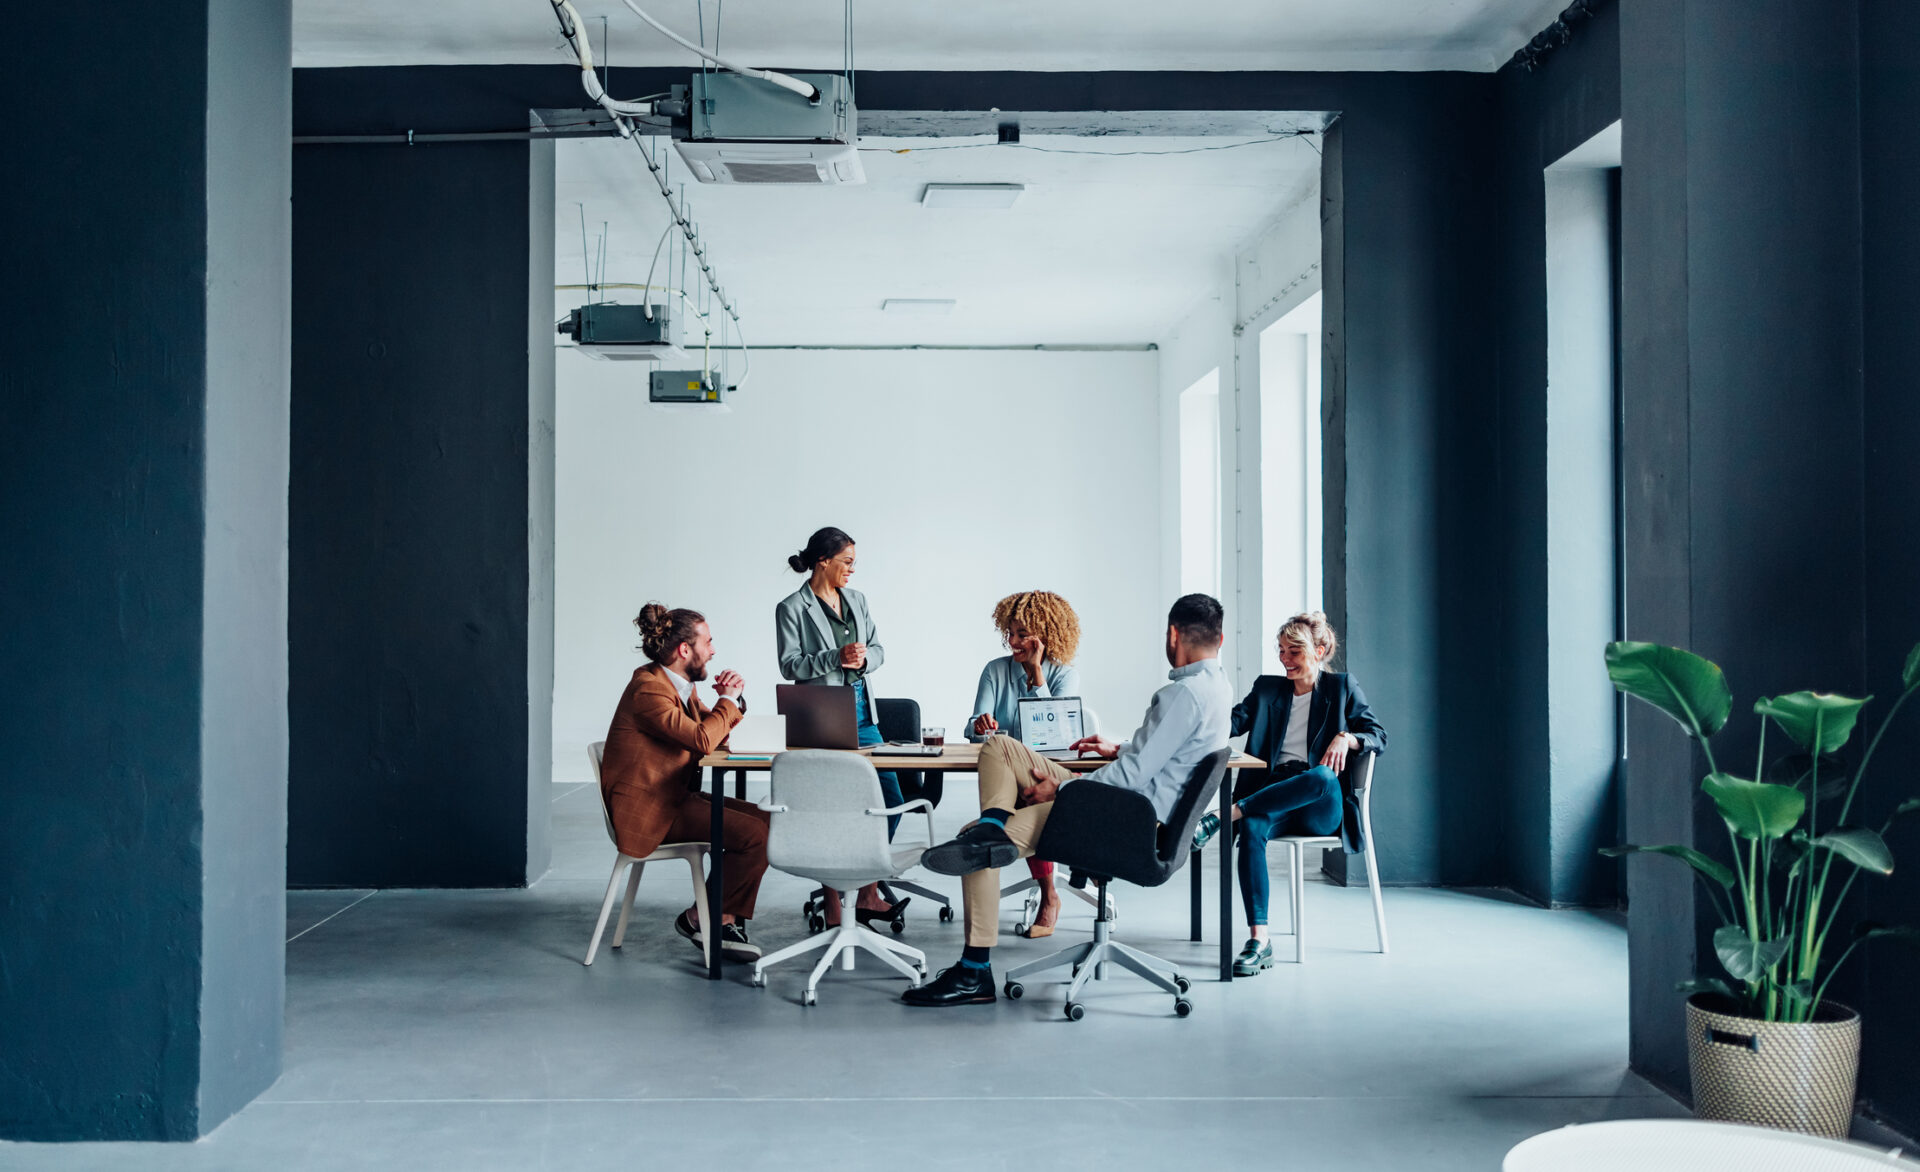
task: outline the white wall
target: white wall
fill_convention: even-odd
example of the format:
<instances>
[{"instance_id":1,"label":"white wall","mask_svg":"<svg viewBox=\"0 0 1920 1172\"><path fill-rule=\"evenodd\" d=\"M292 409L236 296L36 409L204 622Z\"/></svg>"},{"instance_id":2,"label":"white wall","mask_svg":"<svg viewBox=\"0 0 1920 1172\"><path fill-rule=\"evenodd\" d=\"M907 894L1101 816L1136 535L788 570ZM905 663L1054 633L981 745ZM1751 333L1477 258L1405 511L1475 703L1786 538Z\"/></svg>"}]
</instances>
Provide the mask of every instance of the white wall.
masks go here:
<instances>
[{"instance_id":1,"label":"white wall","mask_svg":"<svg viewBox=\"0 0 1920 1172\"><path fill-rule=\"evenodd\" d=\"M767 352L755 353L752 378L727 413L664 412L646 403L645 367L558 354L556 582L555 781L586 780L584 744L603 737L621 690L641 659L631 619L648 599L702 610L712 623L721 665L746 675L750 710L771 713L777 683L772 608L802 581L784 562L819 525L836 524L856 537L860 562L853 585L868 594L888 660L874 680L877 694L918 698L926 720L958 733L983 662L1003 652L989 620L993 602L1015 589L1057 589L1075 605L1084 626L1079 660L1087 697L1110 732L1126 735L1165 674L1161 640L1168 596L1163 588L1157 354L1150 352Z\"/></svg>"}]
</instances>

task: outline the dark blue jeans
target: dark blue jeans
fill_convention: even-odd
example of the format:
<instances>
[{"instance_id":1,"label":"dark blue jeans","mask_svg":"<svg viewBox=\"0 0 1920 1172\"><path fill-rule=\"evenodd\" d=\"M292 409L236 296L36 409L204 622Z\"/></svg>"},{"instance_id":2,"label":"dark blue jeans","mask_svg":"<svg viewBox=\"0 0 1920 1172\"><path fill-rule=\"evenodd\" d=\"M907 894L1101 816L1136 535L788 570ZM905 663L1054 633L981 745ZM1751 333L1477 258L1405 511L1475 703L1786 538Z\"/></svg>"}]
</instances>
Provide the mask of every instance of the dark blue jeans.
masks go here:
<instances>
[{"instance_id":1,"label":"dark blue jeans","mask_svg":"<svg viewBox=\"0 0 1920 1172\"><path fill-rule=\"evenodd\" d=\"M1235 824L1238 837L1238 875L1249 924L1265 926L1268 921L1269 882L1265 847L1271 839L1285 835L1334 835L1341 829L1343 799L1338 777L1325 765L1302 770L1297 763L1276 768L1269 783L1237 802L1243 817Z\"/></svg>"},{"instance_id":2,"label":"dark blue jeans","mask_svg":"<svg viewBox=\"0 0 1920 1172\"><path fill-rule=\"evenodd\" d=\"M884 739L877 726L871 721L865 681L857 680L854 684L856 709L859 714L858 739L862 747L882 744ZM903 803L903 797L897 774L891 771L878 773L879 779L887 807L896 807ZM891 841L902 817L896 814L888 816L888 836Z\"/></svg>"}]
</instances>

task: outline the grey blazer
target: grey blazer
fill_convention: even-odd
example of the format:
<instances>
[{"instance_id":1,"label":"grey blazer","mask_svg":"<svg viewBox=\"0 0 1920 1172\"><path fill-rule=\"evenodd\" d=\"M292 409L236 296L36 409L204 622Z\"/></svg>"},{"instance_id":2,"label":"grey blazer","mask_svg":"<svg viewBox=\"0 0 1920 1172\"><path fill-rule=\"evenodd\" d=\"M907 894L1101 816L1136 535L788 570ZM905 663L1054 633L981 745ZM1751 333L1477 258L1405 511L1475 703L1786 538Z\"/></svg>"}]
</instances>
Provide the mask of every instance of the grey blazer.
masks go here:
<instances>
[{"instance_id":1,"label":"grey blazer","mask_svg":"<svg viewBox=\"0 0 1920 1172\"><path fill-rule=\"evenodd\" d=\"M782 677L800 684L851 685L855 677L839 667L839 648L818 600L806 583L776 606L775 617L779 669ZM869 678L884 662L885 655L863 594L847 587L840 594L851 615L858 637L867 647L865 674ZM873 687L867 687L868 721L878 724Z\"/></svg>"}]
</instances>

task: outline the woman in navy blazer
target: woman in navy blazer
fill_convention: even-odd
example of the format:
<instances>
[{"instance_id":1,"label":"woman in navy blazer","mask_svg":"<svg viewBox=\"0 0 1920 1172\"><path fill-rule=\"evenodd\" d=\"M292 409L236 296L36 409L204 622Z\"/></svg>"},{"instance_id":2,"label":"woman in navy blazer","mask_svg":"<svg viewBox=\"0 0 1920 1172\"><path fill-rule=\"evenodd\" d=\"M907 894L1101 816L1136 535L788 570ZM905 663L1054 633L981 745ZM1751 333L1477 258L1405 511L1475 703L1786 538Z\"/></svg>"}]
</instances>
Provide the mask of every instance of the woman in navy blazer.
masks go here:
<instances>
[{"instance_id":1,"label":"woman in navy blazer","mask_svg":"<svg viewBox=\"0 0 1920 1172\"><path fill-rule=\"evenodd\" d=\"M1251 935L1234 963L1235 976L1251 976L1273 965L1267 929L1268 881L1265 844L1282 835L1341 835L1349 850L1361 849L1358 807L1342 788L1340 777L1352 753L1385 750L1386 734L1351 675L1322 670L1337 649L1337 638L1322 612L1295 615L1282 626L1276 639L1284 676L1261 675L1232 715L1231 735L1249 734L1246 752L1269 763L1267 771L1243 771L1236 783L1232 818L1238 830L1238 872ZM1199 850L1219 829L1218 815L1207 814L1195 834L1194 847Z\"/></svg>"}]
</instances>

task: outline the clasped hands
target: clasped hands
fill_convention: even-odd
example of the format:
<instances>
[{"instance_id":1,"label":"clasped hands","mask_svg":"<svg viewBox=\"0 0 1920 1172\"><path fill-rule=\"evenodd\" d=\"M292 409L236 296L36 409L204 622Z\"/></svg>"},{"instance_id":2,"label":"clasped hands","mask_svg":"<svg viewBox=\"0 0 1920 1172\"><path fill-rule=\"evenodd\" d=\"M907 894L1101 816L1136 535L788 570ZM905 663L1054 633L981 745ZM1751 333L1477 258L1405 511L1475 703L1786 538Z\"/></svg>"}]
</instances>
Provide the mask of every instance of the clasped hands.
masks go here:
<instances>
[{"instance_id":1,"label":"clasped hands","mask_svg":"<svg viewBox=\"0 0 1920 1172\"><path fill-rule=\"evenodd\" d=\"M744 690L744 679L739 673L729 669L721 671L711 682L720 697L737 701Z\"/></svg>"},{"instance_id":2,"label":"clasped hands","mask_svg":"<svg viewBox=\"0 0 1920 1172\"><path fill-rule=\"evenodd\" d=\"M843 668L856 669L864 668L867 657L867 646L862 642L854 642L842 646L839 650L839 656L840 664Z\"/></svg>"}]
</instances>

